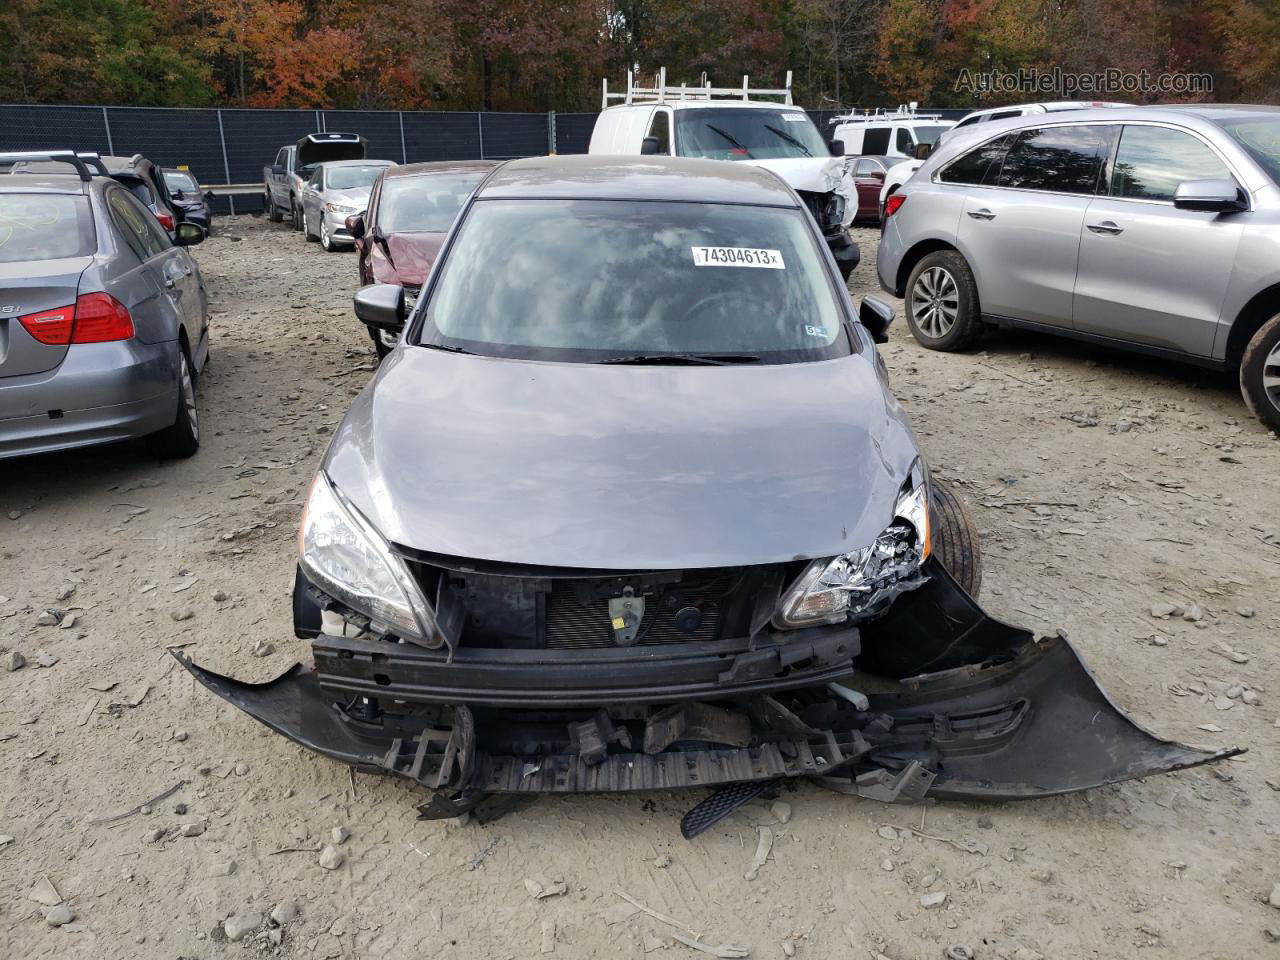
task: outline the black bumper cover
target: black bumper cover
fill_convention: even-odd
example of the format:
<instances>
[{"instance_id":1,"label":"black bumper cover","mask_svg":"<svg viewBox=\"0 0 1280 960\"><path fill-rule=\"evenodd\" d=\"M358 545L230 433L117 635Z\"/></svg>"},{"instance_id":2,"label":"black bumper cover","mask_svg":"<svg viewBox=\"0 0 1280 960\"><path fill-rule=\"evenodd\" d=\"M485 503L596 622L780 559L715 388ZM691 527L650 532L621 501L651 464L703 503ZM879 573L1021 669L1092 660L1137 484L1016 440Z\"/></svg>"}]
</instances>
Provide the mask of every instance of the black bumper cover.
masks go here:
<instances>
[{"instance_id":1,"label":"black bumper cover","mask_svg":"<svg viewBox=\"0 0 1280 960\"><path fill-rule=\"evenodd\" d=\"M681 664L588 667L590 677L563 675L523 698L511 682L484 684L493 666L457 664L463 672L450 674L451 703L415 680L429 651L321 636L315 645L318 670L297 665L267 684L244 683L207 671L176 650L173 655L211 691L297 743L365 771L402 775L433 789L487 794L630 791L807 777L844 792L885 800L940 798L1020 799L1053 795L1202 764L1243 752L1238 749L1204 750L1157 738L1132 721L1109 699L1065 637L1034 640L1029 632L990 619L940 568L926 587L900 599L888 614L863 632L858 668L904 678L895 693L872 695L866 711L826 692L827 676L849 675L848 662L728 683L680 682ZM387 683L374 679L369 694L404 704L427 703L425 722L412 708L367 724L345 707L360 695L376 654ZM647 722L643 748L612 728L610 713L618 723ZM331 661L353 665L345 674L333 673ZM633 671L648 669L645 687ZM653 714L654 702L673 705ZM566 726L578 729L567 741Z\"/></svg>"}]
</instances>

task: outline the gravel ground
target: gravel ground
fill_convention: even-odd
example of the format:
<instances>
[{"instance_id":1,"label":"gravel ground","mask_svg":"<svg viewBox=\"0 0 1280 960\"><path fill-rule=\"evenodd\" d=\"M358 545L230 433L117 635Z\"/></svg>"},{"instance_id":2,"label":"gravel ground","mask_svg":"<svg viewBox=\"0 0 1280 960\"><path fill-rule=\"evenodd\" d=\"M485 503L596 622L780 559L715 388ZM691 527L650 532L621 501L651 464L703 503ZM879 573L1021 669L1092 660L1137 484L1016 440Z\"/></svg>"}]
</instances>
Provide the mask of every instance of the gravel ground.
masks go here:
<instances>
[{"instance_id":1,"label":"gravel ground","mask_svg":"<svg viewBox=\"0 0 1280 960\"><path fill-rule=\"evenodd\" d=\"M213 361L201 385L205 445L192 461L157 464L139 443L0 466L0 654L22 653L28 665L0 675L0 957L205 958L276 952L286 957L584 957L697 956L627 897L690 926L709 944L741 944L755 957L938 959L950 944L969 944L980 958L1140 957L1232 958L1276 955L1280 911L1264 902L1280 879L1280 658L1274 641L1280 616L1280 445L1247 414L1231 380L1033 335L1000 334L969 355L927 354L897 322L885 358L935 468L974 507L987 556L983 603L996 614L1047 633L1065 627L1111 695L1145 726L1189 742L1250 747L1237 761L1064 798L1018 804L887 807L801 785L784 796L790 812L750 805L691 843L680 839L677 819L701 794L548 798L487 826L417 821L413 807L424 795L397 782L359 775L287 743L196 686L165 652L176 644L212 668L254 680L271 678L307 653L289 630L295 525L305 491L330 432L372 368L368 339L349 311L356 270L351 254L326 255L283 227L248 217L221 221L219 233L195 251L213 296ZM851 283L856 292L874 291L875 231L856 231L867 261ZM747 881L760 824L774 829L773 857ZM1199 619L1152 617L1155 604L1177 604ZM37 625L49 606L71 611L60 627ZM100 823L174 787L178 790L127 817ZM985 853L966 853L944 840L979 840ZM322 843L342 854L335 870L321 864ZM267 914L280 904L297 908L278 925ZM885 828L910 825L926 837Z\"/></svg>"}]
</instances>

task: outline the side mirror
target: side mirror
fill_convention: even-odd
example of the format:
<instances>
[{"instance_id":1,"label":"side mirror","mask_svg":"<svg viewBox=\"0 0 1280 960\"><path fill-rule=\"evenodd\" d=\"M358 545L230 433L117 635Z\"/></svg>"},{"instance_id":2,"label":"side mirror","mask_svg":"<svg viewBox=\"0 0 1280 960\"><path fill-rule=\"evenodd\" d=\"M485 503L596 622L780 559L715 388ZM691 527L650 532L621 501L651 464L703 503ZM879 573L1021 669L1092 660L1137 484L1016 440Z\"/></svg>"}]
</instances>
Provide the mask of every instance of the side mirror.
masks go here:
<instances>
[{"instance_id":1,"label":"side mirror","mask_svg":"<svg viewBox=\"0 0 1280 960\"><path fill-rule=\"evenodd\" d=\"M889 304L875 297L865 296L862 301L859 310L859 321L870 332L873 342L881 344L888 342L888 330L894 318L894 310Z\"/></svg>"},{"instance_id":2,"label":"side mirror","mask_svg":"<svg viewBox=\"0 0 1280 960\"><path fill-rule=\"evenodd\" d=\"M839 139L833 139L827 142L831 155L834 156L840 157L845 155L845 149L843 140Z\"/></svg>"},{"instance_id":3,"label":"side mirror","mask_svg":"<svg viewBox=\"0 0 1280 960\"><path fill-rule=\"evenodd\" d=\"M348 216L345 220L345 225L352 238L358 240L364 236L366 231L364 218L367 211L362 212Z\"/></svg>"},{"instance_id":4,"label":"side mirror","mask_svg":"<svg viewBox=\"0 0 1280 960\"><path fill-rule=\"evenodd\" d=\"M374 284L359 289L354 297L354 307L357 318L368 326L391 330L400 330L404 325L406 314L403 287L395 284Z\"/></svg>"},{"instance_id":5,"label":"side mirror","mask_svg":"<svg viewBox=\"0 0 1280 960\"><path fill-rule=\"evenodd\" d=\"M918 160L924 160L929 156L933 148L933 144L927 143L920 143L915 146L914 153L914 158Z\"/></svg>"},{"instance_id":6,"label":"side mirror","mask_svg":"<svg viewBox=\"0 0 1280 960\"><path fill-rule=\"evenodd\" d=\"M658 155L660 152L660 143L657 137L646 137L642 140L641 149L641 155Z\"/></svg>"},{"instance_id":7,"label":"side mirror","mask_svg":"<svg viewBox=\"0 0 1280 960\"><path fill-rule=\"evenodd\" d=\"M1248 208L1247 201L1240 196L1240 190L1233 180L1198 180L1179 183L1174 198L1174 206L1178 209L1221 213L1242 211Z\"/></svg>"},{"instance_id":8,"label":"side mirror","mask_svg":"<svg viewBox=\"0 0 1280 960\"><path fill-rule=\"evenodd\" d=\"M271 173L276 176L284 176L287 172L286 168L281 165L272 165L270 168Z\"/></svg>"},{"instance_id":9,"label":"side mirror","mask_svg":"<svg viewBox=\"0 0 1280 960\"><path fill-rule=\"evenodd\" d=\"M175 228L174 243L178 246L191 246L200 244L206 239L207 231L199 224L189 221L184 221L177 224Z\"/></svg>"},{"instance_id":10,"label":"side mirror","mask_svg":"<svg viewBox=\"0 0 1280 960\"><path fill-rule=\"evenodd\" d=\"M207 190L204 195L204 199L207 201L211 201L215 198L216 194L211 190Z\"/></svg>"}]
</instances>

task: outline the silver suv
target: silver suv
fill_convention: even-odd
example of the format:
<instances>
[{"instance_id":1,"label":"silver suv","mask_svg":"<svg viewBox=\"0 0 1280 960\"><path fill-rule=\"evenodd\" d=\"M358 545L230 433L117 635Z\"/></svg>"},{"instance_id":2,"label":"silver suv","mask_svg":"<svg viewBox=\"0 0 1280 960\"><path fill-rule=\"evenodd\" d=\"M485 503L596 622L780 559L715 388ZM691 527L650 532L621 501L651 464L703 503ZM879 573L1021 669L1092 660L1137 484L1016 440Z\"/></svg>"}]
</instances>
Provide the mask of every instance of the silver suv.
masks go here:
<instances>
[{"instance_id":1,"label":"silver suv","mask_svg":"<svg viewBox=\"0 0 1280 960\"><path fill-rule=\"evenodd\" d=\"M986 324L1032 328L1238 373L1248 407L1274 430L1280 425L1280 108L1231 105L1109 109L1022 117L955 130L901 191L888 199L877 268L882 286L906 300L906 319L915 338L927 348L949 351L969 346Z\"/></svg>"},{"instance_id":2,"label":"silver suv","mask_svg":"<svg viewBox=\"0 0 1280 960\"><path fill-rule=\"evenodd\" d=\"M143 202L116 180L91 174L84 160L71 152L1 154L0 195L0 459L147 436L156 454L183 458L195 453L200 439L194 383L208 356L208 306L204 285L194 260L183 247L204 240L205 229L191 222L177 223L173 242Z\"/></svg>"}]
</instances>

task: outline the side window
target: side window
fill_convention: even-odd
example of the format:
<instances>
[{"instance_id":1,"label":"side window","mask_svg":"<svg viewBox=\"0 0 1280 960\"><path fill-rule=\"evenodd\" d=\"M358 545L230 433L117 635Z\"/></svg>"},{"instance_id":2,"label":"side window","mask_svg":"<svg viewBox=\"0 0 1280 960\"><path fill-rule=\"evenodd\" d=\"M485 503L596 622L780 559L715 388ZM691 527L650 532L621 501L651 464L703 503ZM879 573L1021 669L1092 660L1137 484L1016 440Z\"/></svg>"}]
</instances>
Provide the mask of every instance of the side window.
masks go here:
<instances>
[{"instance_id":1,"label":"side window","mask_svg":"<svg viewBox=\"0 0 1280 960\"><path fill-rule=\"evenodd\" d=\"M1009 110L993 113L984 118L986 121L993 121L1015 117L1024 116L1022 110Z\"/></svg>"},{"instance_id":2,"label":"side window","mask_svg":"<svg viewBox=\"0 0 1280 960\"><path fill-rule=\"evenodd\" d=\"M858 161L855 168L855 177L868 178L882 176L884 171L882 166L874 160L864 158Z\"/></svg>"},{"instance_id":3,"label":"side window","mask_svg":"<svg viewBox=\"0 0 1280 960\"><path fill-rule=\"evenodd\" d=\"M865 130L861 152L868 155L879 156L887 155L890 141L891 130L888 126L878 128L870 128Z\"/></svg>"},{"instance_id":4,"label":"side window","mask_svg":"<svg viewBox=\"0 0 1280 960\"><path fill-rule=\"evenodd\" d=\"M645 137L651 137L658 140L658 154L667 155L671 154L670 143L670 116L666 110L658 109L654 113L649 130Z\"/></svg>"},{"instance_id":5,"label":"side window","mask_svg":"<svg viewBox=\"0 0 1280 960\"><path fill-rule=\"evenodd\" d=\"M957 128L975 124L981 121L984 118L980 115L963 119L956 124Z\"/></svg>"},{"instance_id":6,"label":"side window","mask_svg":"<svg viewBox=\"0 0 1280 960\"><path fill-rule=\"evenodd\" d=\"M1006 157L998 181L999 186L1051 192L1092 195L1096 192L1099 170L1110 134L1104 127L1085 125L1070 125L1045 128L1035 128L1021 131Z\"/></svg>"},{"instance_id":7,"label":"side window","mask_svg":"<svg viewBox=\"0 0 1280 960\"><path fill-rule=\"evenodd\" d=\"M972 185L993 184L1000 171L1003 158L1013 138L1013 134L1006 134L971 150L952 161L940 171L938 177L941 182L948 183Z\"/></svg>"},{"instance_id":8,"label":"side window","mask_svg":"<svg viewBox=\"0 0 1280 960\"><path fill-rule=\"evenodd\" d=\"M323 167L318 167L313 173L310 178L310 185L319 190L323 189Z\"/></svg>"},{"instance_id":9,"label":"side window","mask_svg":"<svg viewBox=\"0 0 1280 960\"><path fill-rule=\"evenodd\" d=\"M141 260L146 260L170 247L168 238L148 210L129 194L122 189L111 189L109 193L108 201L113 221L123 235L127 244Z\"/></svg>"},{"instance_id":10,"label":"side window","mask_svg":"<svg viewBox=\"0 0 1280 960\"><path fill-rule=\"evenodd\" d=\"M896 129L895 147L898 152L911 157L914 153L915 142L912 133L908 128L901 127Z\"/></svg>"},{"instance_id":11,"label":"side window","mask_svg":"<svg viewBox=\"0 0 1280 960\"><path fill-rule=\"evenodd\" d=\"M1186 133L1164 127L1142 126L1124 126L1112 174L1111 188L1113 197L1172 201L1178 185L1185 181L1211 179L1233 179L1231 173L1213 151L1201 141Z\"/></svg>"},{"instance_id":12,"label":"side window","mask_svg":"<svg viewBox=\"0 0 1280 960\"><path fill-rule=\"evenodd\" d=\"M278 152L274 165L283 167L287 165L287 158L288 148L281 148Z\"/></svg>"}]
</instances>

